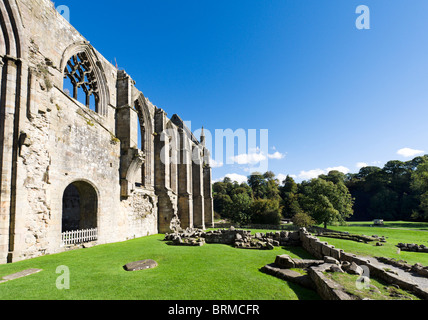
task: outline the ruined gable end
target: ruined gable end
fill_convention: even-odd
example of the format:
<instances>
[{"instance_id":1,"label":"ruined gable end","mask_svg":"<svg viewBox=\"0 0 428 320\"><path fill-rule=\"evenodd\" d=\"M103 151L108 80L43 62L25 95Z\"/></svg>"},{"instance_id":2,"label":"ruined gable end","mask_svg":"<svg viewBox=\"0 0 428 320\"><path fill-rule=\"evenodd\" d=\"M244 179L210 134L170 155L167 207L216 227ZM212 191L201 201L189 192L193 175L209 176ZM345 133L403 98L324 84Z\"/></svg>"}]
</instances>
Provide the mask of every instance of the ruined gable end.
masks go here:
<instances>
[{"instance_id":1,"label":"ruined gable end","mask_svg":"<svg viewBox=\"0 0 428 320\"><path fill-rule=\"evenodd\" d=\"M76 29L56 11L52 2L48 0L1 0L0 5L0 258L0 263L13 262L81 247L86 243L105 244L169 231L180 223L182 227L212 226L211 168L203 160L198 164L191 163L191 153L197 149L201 158L209 153L184 125L169 119L163 110L154 106L137 87L126 71L118 69L104 58Z\"/></svg>"}]
</instances>

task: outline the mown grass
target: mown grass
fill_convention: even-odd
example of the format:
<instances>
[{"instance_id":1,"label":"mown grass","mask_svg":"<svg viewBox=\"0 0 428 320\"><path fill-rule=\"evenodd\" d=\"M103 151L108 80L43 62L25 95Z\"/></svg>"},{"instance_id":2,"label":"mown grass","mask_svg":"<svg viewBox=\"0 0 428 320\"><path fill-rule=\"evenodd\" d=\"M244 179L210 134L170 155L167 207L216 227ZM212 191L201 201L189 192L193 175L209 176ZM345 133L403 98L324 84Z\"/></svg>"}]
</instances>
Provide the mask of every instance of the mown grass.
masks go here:
<instances>
[{"instance_id":1,"label":"mown grass","mask_svg":"<svg viewBox=\"0 0 428 320\"><path fill-rule=\"evenodd\" d=\"M428 266L428 253L398 252L397 243L412 243L428 245L428 223L399 222L386 222L384 227L372 227L372 222L352 222L345 226L329 226L328 228L333 230L344 231L354 234L365 235L372 235L385 236L387 241L383 246L377 247L375 242L366 244L347 240L320 237L320 239L330 244L347 252L361 255L372 256L382 256L392 258L399 260L404 260L411 264L418 263Z\"/></svg>"},{"instance_id":2,"label":"mown grass","mask_svg":"<svg viewBox=\"0 0 428 320\"><path fill-rule=\"evenodd\" d=\"M163 241L163 235L156 235L125 242L66 252L11 264L0 266L0 277L31 268L39 268L44 270L34 275L0 284L0 300L7 300L299 300L307 300L320 299L316 293L265 274L258 270L265 265L274 262L277 255L286 254L296 258L308 257L306 252L299 248L277 248L272 251L265 251L236 249L231 246L208 244L202 247L192 247L170 246ZM135 272L127 272L122 267L127 263L145 259L153 259L160 265L154 269ZM57 290L56 285L57 278L61 275L56 273L57 266L67 266L70 271L70 290Z\"/></svg>"}]
</instances>

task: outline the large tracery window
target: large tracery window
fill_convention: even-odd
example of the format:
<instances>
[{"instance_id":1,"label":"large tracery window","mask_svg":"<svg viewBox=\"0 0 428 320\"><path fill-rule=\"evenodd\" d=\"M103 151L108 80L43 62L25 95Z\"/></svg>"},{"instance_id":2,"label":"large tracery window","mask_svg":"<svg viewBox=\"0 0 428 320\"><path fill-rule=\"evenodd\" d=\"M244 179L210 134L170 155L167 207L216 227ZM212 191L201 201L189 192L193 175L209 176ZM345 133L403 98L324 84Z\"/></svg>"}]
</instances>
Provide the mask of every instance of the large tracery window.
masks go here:
<instances>
[{"instance_id":1,"label":"large tracery window","mask_svg":"<svg viewBox=\"0 0 428 320\"><path fill-rule=\"evenodd\" d=\"M92 110L98 113L99 105L99 89L97 80L92 66L85 52L81 52L72 56L69 61L68 61L64 71L64 79L69 79L71 83L70 92L70 96L82 103ZM64 82L64 88L66 88L66 84Z\"/></svg>"}]
</instances>

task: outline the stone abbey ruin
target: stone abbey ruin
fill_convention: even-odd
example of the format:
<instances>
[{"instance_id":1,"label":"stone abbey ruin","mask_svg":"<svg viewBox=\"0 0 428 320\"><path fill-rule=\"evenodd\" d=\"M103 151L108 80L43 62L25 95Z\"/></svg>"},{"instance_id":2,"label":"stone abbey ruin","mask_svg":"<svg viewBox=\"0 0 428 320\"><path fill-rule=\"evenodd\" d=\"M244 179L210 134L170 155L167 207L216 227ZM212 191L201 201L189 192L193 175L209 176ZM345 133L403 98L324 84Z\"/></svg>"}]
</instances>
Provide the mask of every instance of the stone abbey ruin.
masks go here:
<instances>
[{"instance_id":1,"label":"stone abbey ruin","mask_svg":"<svg viewBox=\"0 0 428 320\"><path fill-rule=\"evenodd\" d=\"M0 170L1 174L0 213L0 263L12 262L64 251L67 244L76 244L76 241L95 240L97 244L111 243L154 234L171 232L179 222L183 228L199 228L212 227L213 221L210 157L203 138L197 139L176 114L169 118L166 113L152 104L137 87L130 76L110 63L76 30L56 11L51 0L1 0L0 5Z\"/></svg>"}]
</instances>

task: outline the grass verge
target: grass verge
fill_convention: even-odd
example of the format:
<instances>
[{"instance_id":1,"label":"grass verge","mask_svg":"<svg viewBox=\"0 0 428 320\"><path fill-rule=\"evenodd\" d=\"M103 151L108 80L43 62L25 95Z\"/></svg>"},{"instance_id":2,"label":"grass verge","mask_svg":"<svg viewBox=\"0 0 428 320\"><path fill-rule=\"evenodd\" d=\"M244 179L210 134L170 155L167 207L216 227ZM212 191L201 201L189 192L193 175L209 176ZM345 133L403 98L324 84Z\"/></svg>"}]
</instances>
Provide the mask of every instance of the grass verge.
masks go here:
<instances>
[{"instance_id":1,"label":"grass verge","mask_svg":"<svg viewBox=\"0 0 428 320\"><path fill-rule=\"evenodd\" d=\"M259 271L261 267L274 261L277 255L286 254L299 259L306 255L305 251L299 248L276 248L272 251L244 250L225 245L206 244L202 247L180 247L167 245L163 240L163 235L156 235L120 243L111 244L57 254L11 264L0 266L0 277L30 268L44 269L40 273L27 277L0 284L0 300L7 300L300 300L320 299L316 293L265 274ZM127 272L122 267L127 263L144 259L153 259L159 263L158 268L137 272ZM56 273L57 266L67 266L70 271L70 290L60 290L56 289L56 280L61 275Z\"/></svg>"},{"instance_id":2,"label":"grass verge","mask_svg":"<svg viewBox=\"0 0 428 320\"><path fill-rule=\"evenodd\" d=\"M376 246L376 242L366 243L368 244L339 239L320 237L321 240L333 245L350 253L369 256L382 256L392 258L399 260L404 260L411 264L420 263L428 267L428 253L405 252L403 251L399 252L396 246L399 242L408 243L424 244L428 247L428 223L399 222L386 222L385 227L372 227L370 222L354 222L350 223L346 226L329 226L329 229L348 232L352 234L366 235L370 236L372 235L385 236L387 241L383 246Z\"/></svg>"}]
</instances>

